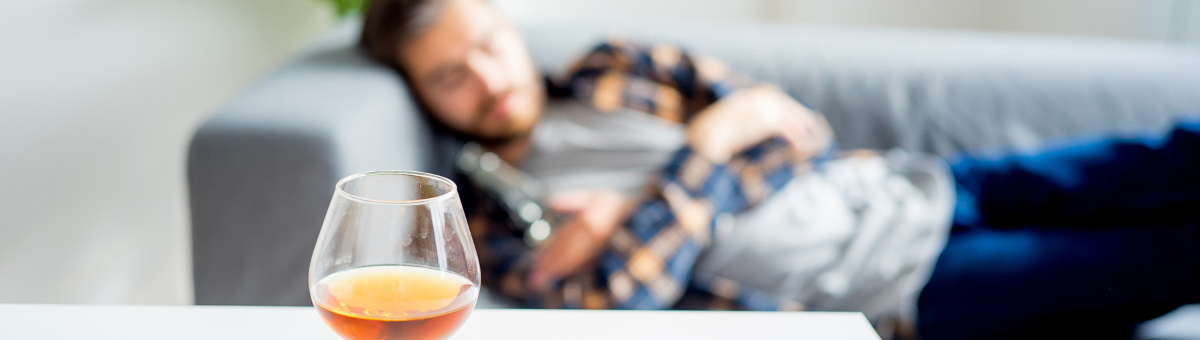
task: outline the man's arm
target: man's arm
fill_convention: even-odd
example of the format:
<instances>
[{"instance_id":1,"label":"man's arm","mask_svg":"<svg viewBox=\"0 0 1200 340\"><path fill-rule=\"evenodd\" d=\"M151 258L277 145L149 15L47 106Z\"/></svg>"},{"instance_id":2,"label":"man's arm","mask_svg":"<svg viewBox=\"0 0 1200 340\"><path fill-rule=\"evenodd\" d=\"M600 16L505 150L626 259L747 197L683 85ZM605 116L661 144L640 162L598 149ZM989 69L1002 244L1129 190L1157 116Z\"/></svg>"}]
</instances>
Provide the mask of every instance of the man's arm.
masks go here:
<instances>
[{"instance_id":1,"label":"man's arm","mask_svg":"<svg viewBox=\"0 0 1200 340\"><path fill-rule=\"evenodd\" d=\"M735 154L773 137L785 138L795 148L793 157L803 160L816 156L827 150L832 142L832 133L824 118L774 86L757 82L750 78L732 71L717 59L689 54L672 45L664 44L645 46L614 39L598 46L574 64L569 72L555 80L556 85L599 110L608 111L624 108L649 113L663 119L688 125L688 143L695 151L717 163L726 163Z\"/></svg>"},{"instance_id":2,"label":"man's arm","mask_svg":"<svg viewBox=\"0 0 1200 340\"><path fill-rule=\"evenodd\" d=\"M754 86L755 82L751 79L732 72L720 62L711 58L694 56L672 45L660 44L649 46L636 45L620 39L613 39L596 47L574 64L565 75L555 80L557 86L566 88L575 97L601 111L611 111L620 108L628 108L649 113L670 121L686 123L699 112L718 100L738 90Z\"/></svg>"}]
</instances>

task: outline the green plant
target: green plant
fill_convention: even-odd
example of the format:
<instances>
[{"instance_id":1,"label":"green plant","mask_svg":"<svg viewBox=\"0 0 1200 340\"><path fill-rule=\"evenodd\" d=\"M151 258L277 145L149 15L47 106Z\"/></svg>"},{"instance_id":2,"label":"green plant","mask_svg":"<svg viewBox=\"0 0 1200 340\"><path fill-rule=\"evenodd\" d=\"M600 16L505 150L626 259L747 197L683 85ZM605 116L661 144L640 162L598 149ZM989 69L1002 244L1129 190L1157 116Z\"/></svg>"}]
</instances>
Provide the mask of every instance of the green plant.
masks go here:
<instances>
[{"instance_id":1,"label":"green plant","mask_svg":"<svg viewBox=\"0 0 1200 340\"><path fill-rule=\"evenodd\" d=\"M333 6L339 17L354 13L361 13L370 0L320 0Z\"/></svg>"}]
</instances>

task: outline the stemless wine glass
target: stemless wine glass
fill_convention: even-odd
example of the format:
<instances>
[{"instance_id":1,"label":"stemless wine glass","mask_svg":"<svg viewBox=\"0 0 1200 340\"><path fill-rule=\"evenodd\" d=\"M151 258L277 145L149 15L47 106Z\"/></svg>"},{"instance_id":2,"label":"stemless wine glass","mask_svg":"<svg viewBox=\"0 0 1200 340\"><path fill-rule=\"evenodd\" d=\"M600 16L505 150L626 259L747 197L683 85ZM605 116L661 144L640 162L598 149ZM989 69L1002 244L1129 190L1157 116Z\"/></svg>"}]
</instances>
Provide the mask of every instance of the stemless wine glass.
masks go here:
<instances>
[{"instance_id":1,"label":"stemless wine glass","mask_svg":"<svg viewBox=\"0 0 1200 340\"><path fill-rule=\"evenodd\" d=\"M335 332L347 339L403 339L438 340L447 338L461 326L474 308L479 291L480 273L476 251L472 242L455 184L444 177L413 171L374 171L349 176L339 181L319 235L310 264L309 281L310 294L319 314Z\"/></svg>"}]
</instances>

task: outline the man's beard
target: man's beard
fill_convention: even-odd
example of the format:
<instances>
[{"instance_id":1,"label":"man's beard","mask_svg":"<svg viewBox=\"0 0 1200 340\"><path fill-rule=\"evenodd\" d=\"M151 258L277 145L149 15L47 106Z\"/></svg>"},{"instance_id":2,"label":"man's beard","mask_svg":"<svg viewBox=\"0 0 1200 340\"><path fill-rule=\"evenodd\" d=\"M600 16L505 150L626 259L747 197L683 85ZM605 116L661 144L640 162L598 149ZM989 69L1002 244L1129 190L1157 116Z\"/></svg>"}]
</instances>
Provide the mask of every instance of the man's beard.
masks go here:
<instances>
[{"instance_id":1,"label":"man's beard","mask_svg":"<svg viewBox=\"0 0 1200 340\"><path fill-rule=\"evenodd\" d=\"M504 126L493 135L487 136L472 136L474 140L484 145L503 145L524 137L532 130L532 127L521 126L520 116L530 114L525 112L510 112L508 120L504 122L509 126ZM476 113L475 131L483 131L491 112L500 101L503 98L510 95L516 95L519 93L513 89L508 92L494 96L490 96L483 101Z\"/></svg>"}]
</instances>

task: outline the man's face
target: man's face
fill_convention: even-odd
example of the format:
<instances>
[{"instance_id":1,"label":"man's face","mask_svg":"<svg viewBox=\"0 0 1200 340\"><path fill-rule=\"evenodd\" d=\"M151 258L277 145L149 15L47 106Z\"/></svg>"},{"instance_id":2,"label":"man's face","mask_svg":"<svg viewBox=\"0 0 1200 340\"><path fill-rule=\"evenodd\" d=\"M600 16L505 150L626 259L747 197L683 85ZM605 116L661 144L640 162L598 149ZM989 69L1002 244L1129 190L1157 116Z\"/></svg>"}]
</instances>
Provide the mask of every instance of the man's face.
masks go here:
<instances>
[{"instance_id":1,"label":"man's face","mask_svg":"<svg viewBox=\"0 0 1200 340\"><path fill-rule=\"evenodd\" d=\"M449 0L443 6L435 22L424 31L400 48L399 62L410 78L416 92L438 120L457 132L481 139L505 139L522 135L530 131L536 122L544 104L544 92L526 46L517 29L490 5L481 0Z\"/></svg>"}]
</instances>

